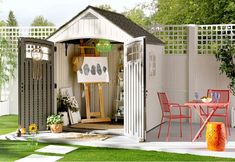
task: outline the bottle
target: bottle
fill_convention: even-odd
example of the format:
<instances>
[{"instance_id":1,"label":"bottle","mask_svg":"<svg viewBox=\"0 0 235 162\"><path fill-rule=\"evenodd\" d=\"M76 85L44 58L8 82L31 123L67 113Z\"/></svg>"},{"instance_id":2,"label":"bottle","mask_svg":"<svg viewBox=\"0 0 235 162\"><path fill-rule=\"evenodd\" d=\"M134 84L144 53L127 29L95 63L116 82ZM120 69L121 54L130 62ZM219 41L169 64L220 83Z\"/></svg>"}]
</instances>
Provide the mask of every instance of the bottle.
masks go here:
<instances>
[{"instance_id":1,"label":"bottle","mask_svg":"<svg viewBox=\"0 0 235 162\"><path fill-rule=\"evenodd\" d=\"M17 135L16 133L17 137L21 137L21 132L19 128L17 131Z\"/></svg>"}]
</instances>

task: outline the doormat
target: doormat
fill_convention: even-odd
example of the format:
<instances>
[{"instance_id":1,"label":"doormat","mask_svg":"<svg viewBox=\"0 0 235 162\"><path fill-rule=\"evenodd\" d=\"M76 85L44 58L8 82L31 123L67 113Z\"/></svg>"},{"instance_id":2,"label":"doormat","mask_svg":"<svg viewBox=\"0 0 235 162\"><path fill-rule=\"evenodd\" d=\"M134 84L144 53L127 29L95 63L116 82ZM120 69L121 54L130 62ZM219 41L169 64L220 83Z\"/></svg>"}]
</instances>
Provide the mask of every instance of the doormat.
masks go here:
<instances>
[{"instance_id":1,"label":"doormat","mask_svg":"<svg viewBox=\"0 0 235 162\"><path fill-rule=\"evenodd\" d=\"M35 152L50 153L61 154L65 154L75 150L79 148L78 147L64 146L53 145L49 145L47 146L42 148L35 151Z\"/></svg>"},{"instance_id":2,"label":"doormat","mask_svg":"<svg viewBox=\"0 0 235 162\"><path fill-rule=\"evenodd\" d=\"M60 136L60 138L67 139L82 141L89 141L96 140L100 140L102 141L107 139L113 136L109 135L99 134L95 134L79 133L61 133Z\"/></svg>"},{"instance_id":3,"label":"doormat","mask_svg":"<svg viewBox=\"0 0 235 162\"><path fill-rule=\"evenodd\" d=\"M17 162L44 162L42 161L47 162L55 162L60 159L64 157L62 156L52 156L44 155L32 154L28 156L21 159L14 161Z\"/></svg>"},{"instance_id":4,"label":"doormat","mask_svg":"<svg viewBox=\"0 0 235 162\"><path fill-rule=\"evenodd\" d=\"M79 123L77 124L76 124L69 126L73 128L86 129L99 130L114 129L123 129L123 125L114 124L100 123Z\"/></svg>"}]
</instances>

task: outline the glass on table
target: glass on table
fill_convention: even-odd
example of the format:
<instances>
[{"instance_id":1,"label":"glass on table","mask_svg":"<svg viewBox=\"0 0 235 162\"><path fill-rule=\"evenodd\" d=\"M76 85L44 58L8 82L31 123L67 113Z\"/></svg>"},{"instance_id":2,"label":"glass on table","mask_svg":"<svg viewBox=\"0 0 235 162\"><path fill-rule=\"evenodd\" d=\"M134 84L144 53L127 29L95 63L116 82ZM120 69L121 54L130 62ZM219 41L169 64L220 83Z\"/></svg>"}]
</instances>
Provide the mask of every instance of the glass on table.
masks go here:
<instances>
[{"instance_id":1,"label":"glass on table","mask_svg":"<svg viewBox=\"0 0 235 162\"><path fill-rule=\"evenodd\" d=\"M198 100L199 102L199 96L198 92L195 92L194 95L196 103Z\"/></svg>"},{"instance_id":2,"label":"glass on table","mask_svg":"<svg viewBox=\"0 0 235 162\"><path fill-rule=\"evenodd\" d=\"M218 103L220 99L220 93L216 92L215 93L214 98L215 96L215 101Z\"/></svg>"}]
</instances>

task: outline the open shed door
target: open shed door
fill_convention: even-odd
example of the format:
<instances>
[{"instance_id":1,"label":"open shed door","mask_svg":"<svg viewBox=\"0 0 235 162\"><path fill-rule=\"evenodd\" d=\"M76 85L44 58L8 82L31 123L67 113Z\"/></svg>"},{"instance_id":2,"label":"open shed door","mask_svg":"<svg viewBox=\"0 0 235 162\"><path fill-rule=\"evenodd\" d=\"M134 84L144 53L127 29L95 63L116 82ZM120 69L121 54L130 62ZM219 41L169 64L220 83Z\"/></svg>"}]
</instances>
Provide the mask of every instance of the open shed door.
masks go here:
<instances>
[{"instance_id":1,"label":"open shed door","mask_svg":"<svg viewBox=\"0 0 235 162\"><path fill-rule=\"evenodd\" d=\"M134 39L127 43L124 43L124 99L124 133L129 136L134 137L139 141L145 141L146 136L145 131L145 75L145 39L144 37L140 37Z\"/></svg>"},{"instance_id":2,"label":"open shed door","mask_svg":"<svg viewBox=\"0 0 235 162\"><path fill-rule=\"evenodd\" d=\"M46 130L46 118L53 113L54 107L54 43L48 41L36 39L28 38L19 38L19 45L18 66L19 74L19 96L19 125L22 127L28 128L29 125L33 123L37 124L39 130Z\"/></svg>"}]
</instances>

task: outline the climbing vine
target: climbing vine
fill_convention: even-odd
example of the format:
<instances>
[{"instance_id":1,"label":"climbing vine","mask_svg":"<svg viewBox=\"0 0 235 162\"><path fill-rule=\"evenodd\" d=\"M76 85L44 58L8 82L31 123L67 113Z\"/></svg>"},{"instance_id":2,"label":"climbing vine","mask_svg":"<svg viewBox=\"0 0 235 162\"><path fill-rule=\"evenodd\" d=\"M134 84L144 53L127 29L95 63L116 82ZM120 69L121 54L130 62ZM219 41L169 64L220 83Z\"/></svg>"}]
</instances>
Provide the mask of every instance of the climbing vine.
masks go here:
<instances>
[{"instance_id":1,"label":"climbing vine","mask_svg":"<svg viewBox=\"0 0 235 162\"><path fill-rule=\"evenodd\" d=\"M231 91L232 91L233 95L235 95L235 65L233 61L234 60L235 62L235 47L232 42L228 39L226 39L224 45L223 45L219 48L215 54L216 60L220 62L220 66L219 69L221 73L225 73L226 75L230 80L230 82L228 86Z\"/></svg>"}]
</instances>

